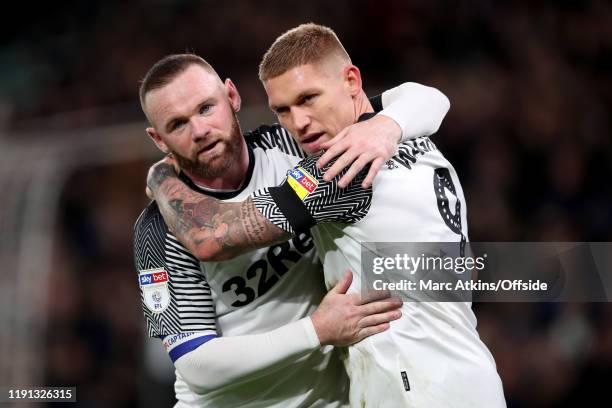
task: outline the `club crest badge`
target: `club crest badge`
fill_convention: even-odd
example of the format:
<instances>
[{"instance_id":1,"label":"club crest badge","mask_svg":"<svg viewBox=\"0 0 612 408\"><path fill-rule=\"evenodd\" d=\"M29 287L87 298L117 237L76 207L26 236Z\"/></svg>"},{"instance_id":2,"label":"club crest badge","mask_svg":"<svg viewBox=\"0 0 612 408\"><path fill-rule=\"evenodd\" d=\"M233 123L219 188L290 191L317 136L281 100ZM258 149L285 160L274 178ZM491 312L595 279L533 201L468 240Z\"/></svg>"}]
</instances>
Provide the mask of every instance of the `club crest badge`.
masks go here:
<instances>
[{"instance_id":1,"label":"club crest badge","mask_svg":"<svg viewBox=\"0 0 612 408\"><path fill-rule=\"evenodd\" d=\"M143 296L144 302L148 309L155 313L159 313L165 310L168 306L170 302L170 297L168 287L169 278L167 273L164 268L158 268L142 271L139 275L139 283Z\"/></svg>"}]
</instances>

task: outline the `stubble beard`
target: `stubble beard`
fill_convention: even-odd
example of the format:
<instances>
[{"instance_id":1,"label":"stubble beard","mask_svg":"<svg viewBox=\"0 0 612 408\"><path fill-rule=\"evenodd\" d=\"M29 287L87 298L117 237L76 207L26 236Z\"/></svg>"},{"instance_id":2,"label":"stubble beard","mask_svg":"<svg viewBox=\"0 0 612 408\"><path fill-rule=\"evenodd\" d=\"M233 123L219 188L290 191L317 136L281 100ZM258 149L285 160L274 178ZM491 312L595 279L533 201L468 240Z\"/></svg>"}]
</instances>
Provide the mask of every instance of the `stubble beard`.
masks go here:
<instances>
[{"instance_id":1,"label":"stubble beard","mask_svg":"<svg viewBox=\"0 0 612 408\"><path fill-rule=\"evenodd\" d=\"M230 138L227 140L220 140L219 143L223 143L225 147L221 153L211 157L207 158L205 162L200 161L197 156L194 160L173 152L172 153L181 169L196 177L206 179L215 178L220 176L227 172L230 167L239 160L242 135L241 129L236 115L234 113L232 121L232 126L230 132Z\"/></svg>"}]
</instances>

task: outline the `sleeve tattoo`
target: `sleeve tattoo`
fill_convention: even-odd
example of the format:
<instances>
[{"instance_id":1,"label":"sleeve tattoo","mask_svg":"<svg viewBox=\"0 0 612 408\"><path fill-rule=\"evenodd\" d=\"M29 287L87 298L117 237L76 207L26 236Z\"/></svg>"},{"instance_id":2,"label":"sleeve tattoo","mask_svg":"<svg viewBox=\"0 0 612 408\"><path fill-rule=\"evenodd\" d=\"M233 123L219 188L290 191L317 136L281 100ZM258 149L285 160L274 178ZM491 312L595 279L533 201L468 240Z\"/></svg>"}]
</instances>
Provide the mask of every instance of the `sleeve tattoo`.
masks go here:
<instances>
[{"instance_id":1,"label":"sleeve tattoo","mask_svg":"<svg viewBox=\"0 0 612 408\"><path fill-rule=\"evenodd\" d=\"M170 231L200 260L217 261L231 258L253 249L267 246L288 240L292 236L268 221L257 209L250 198L242 202L229 203L193 191L178 179L171 164L161 163L156 166L149 178L149 187L153 192L161 213Z\"/></svg>"}]
</instances>

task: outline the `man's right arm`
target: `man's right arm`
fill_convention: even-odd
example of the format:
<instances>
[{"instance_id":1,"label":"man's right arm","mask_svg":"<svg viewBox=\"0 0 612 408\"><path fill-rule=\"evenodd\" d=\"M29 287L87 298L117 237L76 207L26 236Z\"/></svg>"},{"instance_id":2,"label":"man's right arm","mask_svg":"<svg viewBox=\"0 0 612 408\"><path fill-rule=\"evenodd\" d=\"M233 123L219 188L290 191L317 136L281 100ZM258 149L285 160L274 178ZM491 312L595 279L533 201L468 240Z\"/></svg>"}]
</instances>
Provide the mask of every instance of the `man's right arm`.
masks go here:
<instances>
[{"instance_id":1,"label":"man's right arm","mask_svg":"<svg viewBox=\"0 0 612 408\"><path fill-rule=\"evenodd\" d=\"M367 174L363 170L344 188L339 188L339 182L347 168L329 182L324 179L324 173L334 162L321 169L315 166L319 154L302 160L288 175L284 183L279 186L258 190L243 202L224 202L191 189L176 176L172 159L167 157L151 167L147 179L147 183L169 228L197 259L204 261L220 261L229 259L257 248L262 248L286 241L297 233L307 230L318 223L333 222L354 223L367 214L371 201L372 188L365 189L360 186Z\"/></svg>"},{"instance_id":2,"label":"man's right arm","mask_svg":"<svg viewBox=\"0 0 612 408\"><path fill-rule=\"evenodd\" d=\"M181 376L194 391L202 393L259 376L295 361L296 359L325 345L348 345L388 328L388 322L400 317L396 309L403 303L395 299L362 304L358 296L346 294L352 278L349 274L333 289L328 293L312 315L266 333L232 337L222 337L217 335L211 291L199 267L199 262L172 237L153 203L138 220L135 230L134 248L144 313L149 335L162 339L165 348Z\"/></svg>"},{"instance_id":3,"label":"man's right arm","mask_svg":"<svg viewBox=\"0 0 612 408\"><path fill-rule=\"evenodd\" d=\"M398 299L388 299L362 304L358 295L346 294L352 278L349 273L325 297L312 315L265 333L231 337L217 337L180 357L174 363L182 378L197 392L202 393L209 392L224 386L254 379L292 363L302 356L326 345L346 346L356 343L364 338L388 329L390 321L398 319L402 315L398 308L403 304Z\"/></svg>"},{"instance_id":4,"label":"man's right arm","mask_svg":"<svg viewBox=\"0 0 612 408\"><path fill-rule=\"evenodd\" d=\"M268 221L255 207L250 199L240 202L225 202L194 191L177 178L172 162L168 157L151 167L147 180L147 185L154 194L159 209L169 229L197 259L204 261L220 261L229 259L253 249L265 247L287 241L292 236Z\"/></svg>"}]
</instances>

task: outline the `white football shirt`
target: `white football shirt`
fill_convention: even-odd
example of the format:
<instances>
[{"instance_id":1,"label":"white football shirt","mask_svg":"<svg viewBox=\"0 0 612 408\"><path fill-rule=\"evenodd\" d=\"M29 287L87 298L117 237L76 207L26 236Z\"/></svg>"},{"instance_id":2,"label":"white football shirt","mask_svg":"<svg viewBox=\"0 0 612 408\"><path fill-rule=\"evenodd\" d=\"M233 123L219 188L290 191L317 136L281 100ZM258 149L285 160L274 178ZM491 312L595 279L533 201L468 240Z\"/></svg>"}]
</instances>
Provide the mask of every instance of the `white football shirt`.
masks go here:
<instances>
[{"instance_id":1,"label":"white football shirt","mask_svg":"<svg viewBox=\"0 0 612 408\"><path fill-rule=\"evenodd\" d=\"M310 234L302 234L284 243L267 248L253 251L223 262L198 262L167 229L156 205L152 203L136 223L135 252L144 311L150 336L161 338L173 361L214 337L264 333L310 315L326 293L319 259ZM328 345L300 358L288 367L271 370L235 385L231 384L204 394L193 392L177 371L175 389L179 406L216 407L346 407L348 387L348 378L337 350ZM258 188L281 183L287 172L305 155L285 130L278 126L271 127L263 126L245 136L249 145L250 165L244 185L239 191L223 192L202 189L185 179L193 189L227 201L241 201Z\"/></svg>"},{"instance_id":2,"label":"white football shirt","mask_svg":"<svg viewBox=\"0 0 612 408\"><path fill-rule=\"evenodd\" d=\"M369 242L467 242L467 224L465 198L455 170L429 138L425 137L401 144L396 155L381 170L370 189L360 188L364 172L345 189L339 189L336 184L340 177L326 183L322 178L323 172L315 167L317 156L305 159L291 172L283 185L256 192L253 198L256 206L271 222L292 233L314 223L318 224L312 230L316 246L323 260L326 284L331 288L348 269L355 273L351 292L361 292L361 243ZM505 407L502 385L493 358L476 331L476 319L469 302L404 302L402 318L391 323L390 330L367 338L349 348L346 366L351 379L350 394L351 405L362 407Z\"/></svg>"}]
</instances>

